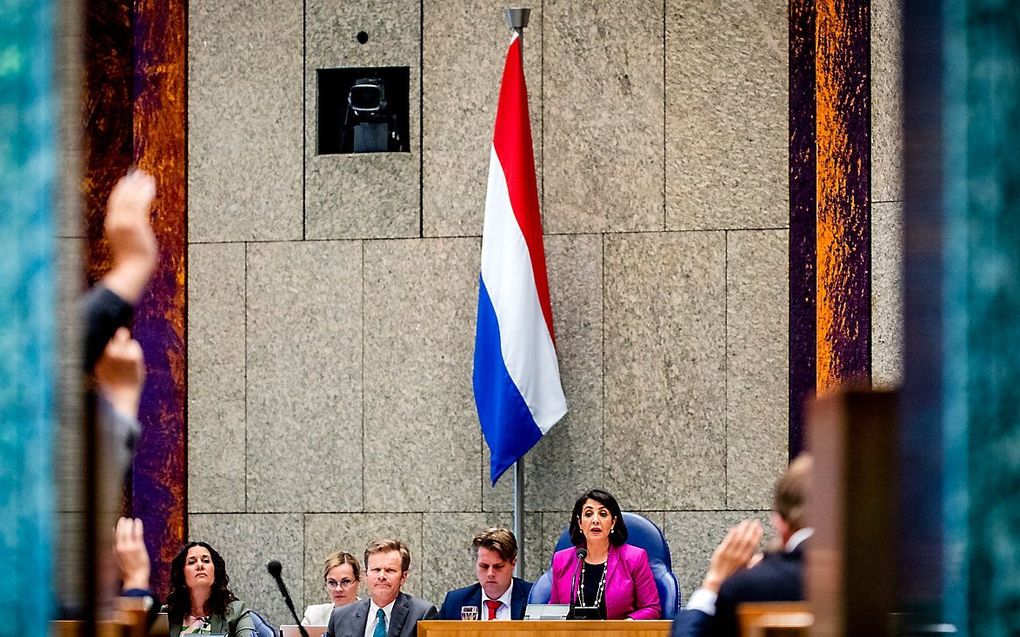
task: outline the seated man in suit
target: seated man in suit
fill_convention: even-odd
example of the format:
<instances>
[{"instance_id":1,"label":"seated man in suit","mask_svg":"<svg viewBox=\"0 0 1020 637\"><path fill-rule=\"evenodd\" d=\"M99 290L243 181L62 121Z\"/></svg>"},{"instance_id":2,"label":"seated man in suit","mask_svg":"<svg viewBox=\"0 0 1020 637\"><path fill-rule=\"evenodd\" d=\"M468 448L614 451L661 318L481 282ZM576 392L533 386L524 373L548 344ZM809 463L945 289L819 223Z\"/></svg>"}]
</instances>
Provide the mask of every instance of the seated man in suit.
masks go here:
<instances>
[{"instance_id":1,"label":"seated man in suit","mask_svg":"<svg viewBox=\"0 0 1020 637\"><path fill-rule=\"evenodd\" d=\"M756 521L745 520L732 529L713 553L708 571L701 586L691 597L686 607L674 621L671 637L736 636L740 633L735 609L743 602L803 601L803 543L814 531L806 526L804 506L812 462L810 457L802 454L792 462L776 485L771 521L782 543L781 549L767 554L755 563L755 550L762 536L761 525Z\"/></svg>"},{"instance_id":2,"label":"seated man in suit","mask_svg":"<svg viewBox=\"0 0 1020 637\"><path fill-rule=\"evenodd\" d=\"M330 616L326 635L330 637L416 637L418 620L436 618L437 610L432 603L402 592L401 588L407 579L410 562L410 553L406 543L396 539L383 539L372 542L365 550L365 581L369 594L368 598L334 609Z\"/></svg>"},{"instance_id":3,"label":"seated man in suit","mask_svg":"<svg viewBox=\"0 0 1020 637\"><path fill-rule=\"evenodd\" d=\"M532 583L513 576L518 548L516 538L511 531L501 528L489 528L478 533L472 541L476 552L476 573L478 583L448 592L441 607L439 619L461 619L461 607L472 606L479 609L481 620L518 620L523 618Z\"/></svg>"}]
</instances>

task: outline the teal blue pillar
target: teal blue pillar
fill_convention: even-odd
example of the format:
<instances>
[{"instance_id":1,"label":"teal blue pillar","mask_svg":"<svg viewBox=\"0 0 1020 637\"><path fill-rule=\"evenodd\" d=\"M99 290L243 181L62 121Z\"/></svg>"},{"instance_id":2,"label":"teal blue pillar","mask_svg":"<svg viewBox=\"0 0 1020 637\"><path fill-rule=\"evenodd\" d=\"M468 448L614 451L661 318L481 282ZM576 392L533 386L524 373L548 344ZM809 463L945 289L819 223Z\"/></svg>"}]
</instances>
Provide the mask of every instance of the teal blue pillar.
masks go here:
<instances>
[{"instance_id":1,"label":"teal blue pillar","mask_svg":"<svg viewBox=\"0 0 1020 637\"><path fill-rule=\"evenodd\" d=\"M945 448L944 509L946 551L945 608L947 619L970 635L1020 635L1020 2L1005 0L944 0L944 195L945 209L944 262L944 444Z\"/></svg>"},{"instance_id":2,"label":"teal blue pillar","mask_svg":"<svg viewBox=\"0 0 1020 637\"><path fill-rule=\"evenodd\" d=\"M53 0L3 0L0 4L0 634L37 634L39 624L52 617L51 568L54 490L52 467L54 430L54 222L54 141Z\"/></svg>"}]
</instances>

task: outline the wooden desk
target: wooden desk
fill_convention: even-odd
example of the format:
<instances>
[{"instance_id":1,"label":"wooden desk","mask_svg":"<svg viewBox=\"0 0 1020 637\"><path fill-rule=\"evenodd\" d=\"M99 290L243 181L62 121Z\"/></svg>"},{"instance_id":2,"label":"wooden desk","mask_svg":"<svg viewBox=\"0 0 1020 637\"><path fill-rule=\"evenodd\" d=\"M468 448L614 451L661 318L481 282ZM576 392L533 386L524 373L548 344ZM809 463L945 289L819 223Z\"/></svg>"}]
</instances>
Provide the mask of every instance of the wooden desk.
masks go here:
<instances>
[{"instance_id":1,"label":"wooden desk","mask_svg":"<svg viewBox=\"0 0 1020 637\"><path fill-rule=\"evenodd\" d=\"M815 619L807 602L755 602L739 604L737 608L738 620L742 637L799 636L807 636Z\"/></svg>"},{"instance_id":2,"label":"wooden desk","mask_svg":"<svg viewBox=\"0 0 1020 637\"><path fill-rule=\"evenodd\" d=\"M49 624L52 637L79 637L85 634L84 622L75 620L53 620ZM99 623L97 633L99 637L130 637L129 627L124 624L112 621L103 621Z\"/></svg>"},{"instance_id":3,"label":"wooden desk","mask_svg":"<svg viewBox=\"0 0 1020 637\"><path fill-rule=\"evenodd\" d=\"M574 637L591 634L601 637L664 637L669 635L672 622L668 620L640 621L623 620L603 621L455 621L430 620L418 622L418 637L530 637L538 635L553 637Z\"/></svg>"}]
</instances>

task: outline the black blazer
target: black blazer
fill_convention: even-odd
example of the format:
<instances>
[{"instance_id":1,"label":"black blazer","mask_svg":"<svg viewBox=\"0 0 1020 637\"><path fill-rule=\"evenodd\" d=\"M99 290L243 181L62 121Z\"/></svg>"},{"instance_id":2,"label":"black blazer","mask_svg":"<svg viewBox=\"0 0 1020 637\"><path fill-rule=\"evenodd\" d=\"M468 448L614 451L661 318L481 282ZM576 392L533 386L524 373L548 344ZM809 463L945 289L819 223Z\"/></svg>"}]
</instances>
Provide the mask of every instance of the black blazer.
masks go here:
<instances>
[{"instance_id":1,"label":"black blazer","mask_svg":"<svg viewBox=\"0 0 1020 637\"><path fill-rule=\"evenodd\" d=\"M461 616L461 606L477 606L480 614L484 614L486 610L482 603L482 592L480 584L476 583L470 586L449 591L446 595L437 619L450 620L459 620ZM514 577L510 603L511 618L515 620L523 619L529 594L533 583Z\"/></svg>"}]
</instances>

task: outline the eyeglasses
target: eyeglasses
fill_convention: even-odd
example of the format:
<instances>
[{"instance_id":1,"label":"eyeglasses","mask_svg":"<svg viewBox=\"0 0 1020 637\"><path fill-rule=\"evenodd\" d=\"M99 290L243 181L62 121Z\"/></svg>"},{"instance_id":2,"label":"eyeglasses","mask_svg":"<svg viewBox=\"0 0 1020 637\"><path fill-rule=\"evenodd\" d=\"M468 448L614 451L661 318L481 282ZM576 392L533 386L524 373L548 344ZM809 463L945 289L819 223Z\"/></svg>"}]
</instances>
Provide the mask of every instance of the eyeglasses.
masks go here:
<instances>
[{"instance_id":1,"label":"eyeglasses","mask_svg":"<svg viewBox=\"0 0 1020 637\"><path fill-rule=\"evenodd\" d=\"M325 588L330 589L346 589L357 583L355 580L347 579L346 578L339 581L331 579L327 579L325 582Z\"/></svg>"}]
</instances>

